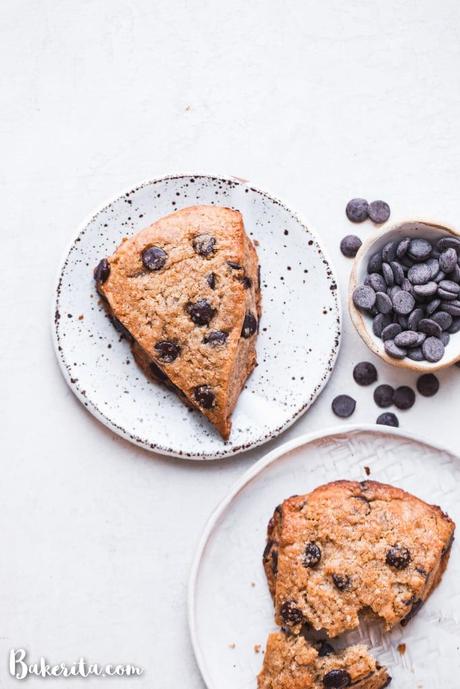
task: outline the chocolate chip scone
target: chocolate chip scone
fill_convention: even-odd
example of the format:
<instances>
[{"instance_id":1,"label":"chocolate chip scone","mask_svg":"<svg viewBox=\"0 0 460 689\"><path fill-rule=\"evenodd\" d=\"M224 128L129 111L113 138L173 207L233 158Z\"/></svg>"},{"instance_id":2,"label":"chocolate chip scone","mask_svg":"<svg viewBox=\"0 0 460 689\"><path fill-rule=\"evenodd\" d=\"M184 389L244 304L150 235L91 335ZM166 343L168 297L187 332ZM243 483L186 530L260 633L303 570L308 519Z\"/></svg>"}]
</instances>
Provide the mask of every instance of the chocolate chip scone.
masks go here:
<instances>
[{"instance_id":1,"label":"chocolate chip scone","mask_svg":"<svg viewBox=\"0 0 460 689\"><path fill-rule=\"evenodd\" d=\"M440 580L448 560L453 539L455 524L439 507L431 505L398 488L372 481L337 481L325 485L304 496L293 496L277 507L268 527L267 543L263 559L270 590L274 599L276 620L279 625L297 633L306 622L317 630L323 629L330 637L359 626L359 612L372 612L384 621L387 630L399 622L404 625L414 616Z\"/></svg>"},{"instance_id":2,"label":"chocolate chip scone","mask_svg":"<svg viewBox=\"0 0 460 689\"><path fill-rule=\"evenodd\" d=\"M97 288L116 327L131 341L134 356L145 373L179 393L186 402L206 416L226 440L230 435L232 413L244 383L256 364L256 339L261 311L259 269L256 251L245 231L241 213L232 209L214 206L193 206L170 214L123 242L111 257L100 262L95 271Z\"/></svg>"},{"instance_id":3,"label":"chocolate chip scone","mask_svg":"<svg viewBox=\"0 0 460 689\"><path fill-rule=\"evenodd\" d=\"M355 645L336 652L330 644L321 642L313 646L301 636L294 636L281 632L276 632L269 635L262 669L258 676L258 689L341 689L347 687L358 689L382 689L390 684L391 678L383 667L379 666L368 653L364 645Z\"/></svg>"}]
</instances>

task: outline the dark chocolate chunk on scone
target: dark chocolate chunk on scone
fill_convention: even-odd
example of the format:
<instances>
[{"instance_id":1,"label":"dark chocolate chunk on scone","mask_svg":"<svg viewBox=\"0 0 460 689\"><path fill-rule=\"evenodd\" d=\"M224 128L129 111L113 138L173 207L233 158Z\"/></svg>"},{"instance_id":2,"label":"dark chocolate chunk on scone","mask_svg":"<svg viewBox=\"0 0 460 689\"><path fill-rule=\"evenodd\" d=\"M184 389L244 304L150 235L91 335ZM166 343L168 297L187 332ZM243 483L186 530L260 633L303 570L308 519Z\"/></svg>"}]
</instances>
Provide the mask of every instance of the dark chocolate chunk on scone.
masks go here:
<instances>
[{"instance_id":1,"label":"dark chocolate chunk on scone","mask_svg":"<svg viewBox=\"0 0 460 689\"><path fill-rule=\"evenodd\" d=\"M166 384L211 421L226 440L232 427L230 418L244 383L256 364L255 345L260 315L260 291L257 254L253 244L246 234L241 213L232 209L214 206L195 206L180 210L161 219L124 242L110 258L101 260L95 271L97 288L105 303L109 315L130 341L137 361L149 376Z\"/></svg>"},{"instance_id":2,"label":"dark chocolate chunk on scone","mask_svg":"<svg viewBox=\"0 0 460 689\"><path fill-rule=\"evenodd\" d=\"M447 563L453 539L455 524L439 507L431 505L398 488L372 481L360 482L338 481L319 487L308 495L291 497L277 507L268 527L267 543L263 559L270 590L274 599L276 623L297 633L305 623L332 636L357 627L359 611L372 612L383 620L388 630L399 622L404 625L414 616L440 580Z\"/></svg>"},{"instance_id":3,"label":"dark chocolate chunk on scone","mask_svg":"<svg viewBox=\"0 0 460 689\"><path fill-rule=\"evenodd\" d=\"M258 689L339 689L351 686L355 689L382 689L390 684L391 679L384 667L380 667L368 653L364 645L355 645L336 652L330 644L318 644L312 645L301 636L286 635L283 631L269 634L262 669L258 676Z\"/></svg>"}]
</instances>

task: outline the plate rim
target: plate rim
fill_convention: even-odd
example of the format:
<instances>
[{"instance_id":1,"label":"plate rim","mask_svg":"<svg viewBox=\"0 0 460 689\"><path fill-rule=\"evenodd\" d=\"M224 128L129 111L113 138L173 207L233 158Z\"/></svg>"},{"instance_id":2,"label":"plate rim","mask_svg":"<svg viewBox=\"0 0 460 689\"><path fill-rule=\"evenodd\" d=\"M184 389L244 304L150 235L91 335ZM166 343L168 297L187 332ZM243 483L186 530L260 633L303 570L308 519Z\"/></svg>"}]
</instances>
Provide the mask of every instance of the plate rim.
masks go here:
<instances>
[{"instance_id":1,"label":"plate rim","mask_svg":"<svg viewBox=\"0 0 460 689\"><path fill-rule=\"evenodd\" d=\"M197 618L195 613L196 601L196 592L200 567L206 547L218 521L238 494L257 476L266 468L284 455L293 450L320 440L337 436L346 436L364 432L370 432L376 435L388 435L420 443L441 452L446 452L460 462L460 456L450 448L441 444L431 442L425 436L398 428L387 426L379 427L375 424L341 424L324 428L301 435L278 446L261 458L233 483L229 491L213 510L207 520L197 544L190 571L187 589L187 618L190 638L195 659L203 681L208 689L218 689L207 672L204 655L199 642L197 627Z\"/></svg>"},{"instance_id":2,"label":"plate rim","mask_svg":"<svg viewBox=\"0 0 460 689\"><path fill-rule=\"evenodd\" d=\"M67 243L57 269L57 275L54 283L50 315L53 346L60 370L67 385L85 409L109 430L125 440L150 452L182 460L201 461L211 461L227 459L257 448L268 442L277 438L295 423L314 403L327 385L334 370L343 339L343 305L335 266L321 240L320 233L313 227L295 210L269 191L242 177L202 172L177 172L153 177L137 183L112 196L102 204L88 213ZM90 222L114 203L128 194L157 183L173 179L180 179L187 177L216 179L245 186L288 211L304 230L311 235L331 271L331 277L337 288L334 292L336 311L335 344L328 354L328 365L324 377L306 403L297 410L284 424L255 441L228 448L224 444L221 450L203 453L179 453L151 442L144 438L136 437L125 428L118 425L103 413L94 402L83 394L78 385L78 381L73 381L67 368L63 349L60 344L58 333L58 317L60 292L63 274L70 254L79 237L86 229Z\"/></svg>"}]
</instances>

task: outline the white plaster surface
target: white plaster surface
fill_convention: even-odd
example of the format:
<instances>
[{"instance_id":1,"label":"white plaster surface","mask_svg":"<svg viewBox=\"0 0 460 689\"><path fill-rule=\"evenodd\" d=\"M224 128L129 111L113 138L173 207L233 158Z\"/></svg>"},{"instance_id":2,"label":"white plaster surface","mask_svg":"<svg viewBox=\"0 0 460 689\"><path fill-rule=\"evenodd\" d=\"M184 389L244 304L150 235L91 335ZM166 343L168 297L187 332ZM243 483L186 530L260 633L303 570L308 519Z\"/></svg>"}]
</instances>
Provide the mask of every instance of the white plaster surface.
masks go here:
<instances>
[{"instance_id":1,"label":"white plaster surface","mask_svg":"<svg viewBox=\"0 0 460 689\"><path fill-rule=\"evenodd\" d=\"M239 475L269 448L220 463L187 463L154 456L113 436L85 411L67 388L58 369L51 344L49 313L58 264L80 221L109 197L143 179L183 170L224 173L247 178L285 200L319 231L338 270L343 297L350 264L338 251L340 237L355 230L363 237L375 231L370 224L352 228L343 214L346 201L355 195L388 200L394 217L425 216L460 225L460 84L460 5L453 0L362 1L264 0L226 2L191 0L5 0L0 6L0 170L2 255L0 370L1 477L0 484L0 687L21 685L6 674L9 648L26 647L32 659L44 654L53 662L71 662L82 656L96 662L134 662L146 668L142 679L72 680L71 687L130 687L203 689L189 643L185 609L186 583L194 549L208 515ZM378 416L370 391L353 384L352 365L369 355L345 316L343 346L334 375L317 403L279 442L335 423L329 403L341 391L354 395L359 403L352 422L372 422ZM401 427L440 442L460 454L459 405L460 369L440 373L441 390L435 401L418 397L413 410L399 413ZM414 384L414 379L379 363L380 381ZM45 685L68 686L64 680L45 680ZM43 680L30 679L27 686L43 686Z\"/></svg>"}]
</instances>

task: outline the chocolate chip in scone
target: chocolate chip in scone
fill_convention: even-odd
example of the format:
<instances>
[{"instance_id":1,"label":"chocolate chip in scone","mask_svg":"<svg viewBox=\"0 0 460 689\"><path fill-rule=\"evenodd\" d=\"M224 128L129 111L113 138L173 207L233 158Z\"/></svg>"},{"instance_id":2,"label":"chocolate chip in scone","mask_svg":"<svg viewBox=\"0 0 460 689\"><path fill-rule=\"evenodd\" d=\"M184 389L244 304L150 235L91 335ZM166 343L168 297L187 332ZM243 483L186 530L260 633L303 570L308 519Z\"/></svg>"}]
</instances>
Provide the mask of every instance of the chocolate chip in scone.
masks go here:
<instances>
[{"instance_id":1,"label":"chocolate chip in scone","mask_svg":"<svg viewBox=\"0 0 460 689\"><path fill-rule=\"evenodd\" d=\"M274 541L270 539L268 539L265 546L263 553L263 561L265 562L267 561L273 547L274 543Z\"/></svg>"},{"instance_id":2,"label":"chocolate chip in scone","mask_svg":"<svg viewBox=\"0 0 460 689\"><path fill-rule=\"evenodd\" d=\"M110 265L107 259L103 258L99 263L94 270L94 277L95 281L99 284L103 284L108 278L110 274Z\"/></svg>"},{"instance_id":3,"label":"chocolate chip in scone","mask_svg":"<svg viewBox=\"0 0 460 689\"><path fill-rule=\"evenodd\" d=\"M384 201L380 200L376 200L369 204L369 217L374 223L379 224L386 222L390 216L390 208L388 204Z\"/></svg>"},{"instance_id":4,"label":"chocolate chip in scone","mask_svg":"<svg viewBox=\"0 0 460 689\"><path fill-rule=\"evenodd\" d=\"M347 235L341 240L340 247L341 253L346 257L350 258L354 258L362 244L361 239L355 235Z\"/></svg>"},{"instance_id":5,"label":"chocolate chip in scone","mask_svg":"<svg viewBox=\"0 0 460 689\"><path fill-rule=\"evenodd\" d=\"M399 421L397 417L394 413L390 412L387 412L380 414L376 421L377 425L386 425L392 427L399 427Z\"/></svg>"},{"instance_id":6,"label":"chocolate chip in scone","mask_svg":"<svg viewBox=\"0 0 460 689\"><path fill-rule=\"evenodd\" d=\"M376 381L378 376L376 367L370 362L360 362L355 366L353 371L353 375L355 382L362 386L366 386L371 384Z\"/></svg>"},{"instance_id":7,"label":"chocolate chip in scone","mask_svg":"<svg viewBox=\"0 0 460 689\"><path fill-rule=\"evenodd\" d=\"M166 363L170 363L174 361L179 355L181 351L181 347L176 343L171 341L163 340L155 344L155 349L158 353L158 357L162 362Z\"/></svg>"},{"instance_id":8,"label":"chocolate chip in scone","mask_svg":"<svg viewBox=\"0 0 460 689\"><path fill-rule=\"evenodd\" d=\"M207 257L211 255L215 252L216 238L208 234L203 234L195 237L192 243L194 251L199 255L203 257Z\"/></svg>"},{"instance_id":9,"label":"chocolate chip in scone","mask_svg":"<svg viewBox=\"0 0 460 689\"><path fill-rule=\"evenodd\" d=\"M368 218L369 210L369 206L368 202L364 199L360 198L353 198L347 203L346 210L346 214L348 218L351 222L359 223L364 221Z\"/></svg>"},{"instance_id":10,"label":"chocolate chip in scone","mask_svg":"<svg viewBox=\"0 0 460 689\"><path fill-rule=\"evenodd\" d=\"M168 256L166 252L159 247L154 246L148 248L143 251L141 255L143 264L148 270L155 271L160 270L165 264Z\"/></svg>"},{"instance_id":11,"label":"chocolate chip in scone","mask_svg":"<svg viewBox=\"0 0 460 689\"><path fill-rule=\"evenodd\" d=\"M193 393L195 401L202 407L205 409L210 409L215 406L215 395L212 389L209 385L202 385L195 387Z\"/></svg>"},{"instance_id":12,"label":"chocolate chip in scone","mask_svg":"<svg viewBox=\"0 0 460 689\"><path fill-rule=\"evenodd\" d=\"M227 265L231 268L235 270L241 270L242 266L239 263L229 260L227 261Z\"/></svg>"},{"instance_id":13,"label":"chocolate chip in scone","mask_svg":"<svg viewBox=\"0 0 460 689\"><path fill-rule=\"evenodd\" d=\"M351 581L349 576L335 573L332 573L332 579L334 584L337 589L342 592L346 590L350 587Z\"/></svg>"},{"instance_id":14,"label":"chocolate chip in scone","mask_svg":"<svg viewBox=\"0 0 460 689\"><path fill-rule=\"evenodd\" d=\"M356 406L356 401L351 397L347 395L343 394L342 395L336 396L332 402L332 410L336 416L338 416L341 418L347 418L352 415L355 410Z\"/></svg>"},{"instance_id":15,"label":"chocolate chip in scone","mask_svg":"<svg viewBox=\"0 0 460 689\"><path fill-rule=\"evenodd\" d=\"M315 647L318 653L318 657L323 657L335 654L335 650L333 646L326 640L323 639L316 642Z\"/></svg>"},{"instance_id":16,"label":"chocolate chip in scone","mask_svg":"<svg viewBox=\"0 0 460 689\"><path fill-rule=\"evenodd\" d=\"M344 669L335 669L328 672L323 678L323 684L326 689L344 689L351 685L351 677L349 673Z\"/></svg>"},{"instance_id":17,"label":"chocolate chip in scone","mask_svg":"<svg viewBox=\"0 0 460 689\"><path fill-rule=\"evenodd\" d=\"M395 391L393 397L393 401L396 407L402 410L406 410L412 407L415 402L415 392L408 386L399 386Z\"/></svg>"},{"instance_id":18,"label":"chocolate chip in scone","mask_svg":"<svg viewBox=\"0 0 460 689\"><path fill-rule=\"evenodd\" d=\"M274 549L273 549L271 553L271 558L272 562L271 563L271 569L273 574L275 575L277 574L278 566L278 550Z\"/></svg>"},{"instance_id":19,"label":"chocolate chip in scone","mask_svg":"<svg viewBox=\"0 0 460 689\"><path fill-rule=\"evenodd\" d=\"M423 605L424 601L420 599L416 599L413 603L410 611L401 621L401 626L406 626L409 621L415 616Z\"/></svg>"},{"instance_id":20,"label":"chocolate chip in scone","mask_svg":"<svg viewBox=\"0 0 460 689\"><path fill-rule=\"evenodd\" d=\"M254 315L249 311L245 316L241 333L241 336L246 339L250 337L256 333L257 329L257 320Z\"/></svg>"},{"instance_id":21,"label":"chocolate chip in scone","mask_svg":"<svg viewBox=\"0 0 460 689\"><path fill-rule=\"evenodd\" d=\"M242 284L244 289L250 289L252 286L252 282L251 278L247 276L244 276L240 278L239 279Z\"/></svg>"},{"instance_id":22,"label":"chocolate chip in scone","mask_svg":"<svg viewBox=\"0 0 460 689\"><path fill-rule=\"evenodd\" d=\"M162 382L168 381L169 379L168 377L162 370L158 365L153 362L149 362L149 368L152 376Z\"/></svg>"},{"instance_id":23,"label":"chocolate chip in scone","mask_svg":"<svg viewBox=\"0 0 460 689\"><path fill-rule=\"evenodd\" d=\"M204 337L202 341L204 344L208 344L214 347L225 344L228 337L228 333L223 331L218 330L216 331L211 331L206 335Z\"/></svg>"},{"instance_id":24,"label":"chocolate chip in scone","mask_svg":"<svg viewBox=\"0 0 460 689\"><path fill-rule=\"evenodd\" d=\"M385 560L388 565L398 570L402 570L408 567L411 561L410 551L405 547L396 544L387 551Z\"/></svg>"},{"instance_id":25,"label":"chocolate chip in scone","mask_svg":"<svg viewBox=\"0 0 460 689\"><path fill-rule=\"evenodd\" d=\"M304 617L301 611L296 607L296 603L294 601L288 600L281 605L280 612L281 617L285 623L295 625L303 623Z\"/></svg>"},{"instance_id":26,"label":"chocolate chip in scone","mask_svg":"<svg viewBox=\"0 0 460 689\"><path fill-rule=\"evenodd\" d=\"M420 376L417 381L417 389L420 394L426 397L430 397L434 395L438 392L439 388L439 379L435 375L431 373L427 373Z\"/></svg>"},{"instance_id":27,"label":"chocolate chip in scone","mask_svg":"<svg viewBox=\"0 0 460 689\"><path fill-rule=\"evenodd\" d=\"M384 384L377 386L374 392L374 400L377 405L382 408L386 408L392 405L393 403L394 388L387 384Z\"/></svg>"},{"instance_id":28,"label":"chocolate chip in scone","mask_svg":"<svg viewBox=\"0 0 460 689\"><path fill-rule=\"evenodd\" d=\"M217 312L206 299L201 299L194 303L189 302L186 306L186 310L195 324L201 326L208 325Z\"/></svg>"},{"instance_id":29,"label":"chocolate chip in scone","mask_svg":"<svg viewBox=\"0 0 460 689\"><path fill-rule=\"evenodd\" d=\"M306 545L303 558L302 563L304 567L309 568L315 567L321 560L321 549L315 542L310 542Z\"/></svg>"},{"instance_id":30,"label":"chocolate chip in scone","mask_svg":"<svg viewBox=\"0 0 460 689\"><path fill-rule=\"evenodd\" d=\"M114 327L121 336L129 342L131 343L135 340L132 335L129 331L116 317L111 315L109 317Z\"/></svg>"},{"instance_id":31,"label":"chocolate chip in scone","mask_svg":"<svg viewBox=\"0 0 460 689\"><path fill-rule=\"evenodd\" d=\"M214 290L216 286L216 274L213 272L212 272L206 276L206 280L210 289Z\"/></svg>"}]
</instances>

